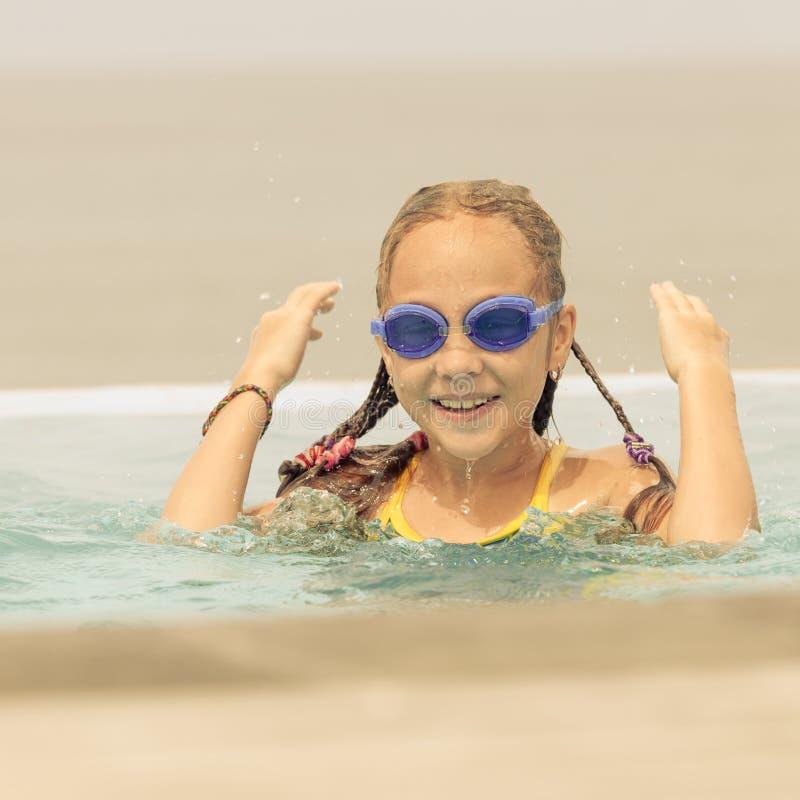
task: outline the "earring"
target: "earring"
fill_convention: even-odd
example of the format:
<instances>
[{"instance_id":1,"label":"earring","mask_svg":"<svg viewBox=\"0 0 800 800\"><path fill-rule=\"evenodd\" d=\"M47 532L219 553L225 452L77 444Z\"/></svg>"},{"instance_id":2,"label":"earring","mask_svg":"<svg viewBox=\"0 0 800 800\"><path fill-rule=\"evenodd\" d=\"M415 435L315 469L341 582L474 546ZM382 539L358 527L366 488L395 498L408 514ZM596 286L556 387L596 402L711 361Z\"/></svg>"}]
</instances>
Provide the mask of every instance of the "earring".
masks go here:
<instances>
[{"instance_id":1,"label":"earring","mask_svg":"<svg viewBox=\"0 0 800 800\"><path fill-rule=\"evenodd\" d=\"M558 383L562 375L563 370L563 366L559 365L556 369L548 372L550 379L556 383Z\"/></svg>"}]
</instances>

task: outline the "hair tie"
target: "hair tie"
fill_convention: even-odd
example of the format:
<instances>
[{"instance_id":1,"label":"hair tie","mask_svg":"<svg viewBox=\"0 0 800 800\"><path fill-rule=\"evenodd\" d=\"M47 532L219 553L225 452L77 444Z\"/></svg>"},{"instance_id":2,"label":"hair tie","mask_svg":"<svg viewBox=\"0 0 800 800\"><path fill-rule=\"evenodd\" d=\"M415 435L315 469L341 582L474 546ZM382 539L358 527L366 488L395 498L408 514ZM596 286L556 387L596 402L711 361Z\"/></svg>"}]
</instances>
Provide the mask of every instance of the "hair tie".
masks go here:
<instances>
[{"instance_id":1,"label":"hair tie","mask_svg":"<svg viewBox=\"0 0 800 800\"><path fill-rule=\"evenodd\" d=\"M642 465L649 464L651 455L655 454L653 444L648 443L639 435L632 431L624 434L623 441L626 446L627 453L637 464Z\"/></svg>"},{"instance_id":2,"label":"hair tie","mask_svg":"<svg viewBox=\"0 0 800 800\"><path fill-rule=\"evenodd\" d=\"M422 430L418 430L408 437L407 441L411 441L414 446L415 452L419 452L428 448L429 445L427 435Z\"/></svg>"},{"instance_id":3,"label":"hair tie","mask_svg":"<svg viewBox=\"0 0 800 800\"><path fill-rule=\"evenodd\" d=\"M356 441L353 437L348 436L341 439L324 452L322 459L323 468L327 471L331 470L343 460L347 459L354 449Z\"/></svg>"},{"instance_id":4,"label":"hair tie","mask_svg":"<svg viewBox=\"0 0 800 800\"><path fill-rule=\"evenodd\" d=\"M337 442L330 436L326 436L318 443L313 445L297 455L294 460L302 465L305 470L321 465L325 471L329 471L351 455L357 441L351 436L344 437Z\"/></svg>"}]
</instances>

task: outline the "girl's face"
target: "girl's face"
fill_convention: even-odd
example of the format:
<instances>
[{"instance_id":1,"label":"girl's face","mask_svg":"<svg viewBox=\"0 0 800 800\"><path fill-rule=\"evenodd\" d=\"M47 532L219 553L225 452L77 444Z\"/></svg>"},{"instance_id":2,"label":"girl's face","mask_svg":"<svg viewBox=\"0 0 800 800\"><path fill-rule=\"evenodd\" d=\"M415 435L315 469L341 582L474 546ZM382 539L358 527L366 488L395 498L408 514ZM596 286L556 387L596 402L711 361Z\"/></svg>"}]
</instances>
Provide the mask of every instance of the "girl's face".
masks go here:
<instances>
[{"instance_id":1,"label":"girl's face","mask_svg":"<svg viewBox=\"0 0 800 800\"><path fill-rule=\"evenodd\" d=\"M484 350L462 334L452 333L436 352L424 358L407 360L378 341L400 403L431 440L431 446L440 448L453 457L473 461L513 446L529 447L532 413L542 393L547 371L565 364L574 327L574 308L569 306L520 346L504 353ZM533 298L539 307L552 299L534 290L538 283L538 267L519 229L501 218L457 214L453 219L432 221L410 232L398 245L389 278L386 309L405 302L429 306L444 316L450 326L461 326L468 311L480 302L500 295L519 295Z\"/></svg>"}]
</instances>

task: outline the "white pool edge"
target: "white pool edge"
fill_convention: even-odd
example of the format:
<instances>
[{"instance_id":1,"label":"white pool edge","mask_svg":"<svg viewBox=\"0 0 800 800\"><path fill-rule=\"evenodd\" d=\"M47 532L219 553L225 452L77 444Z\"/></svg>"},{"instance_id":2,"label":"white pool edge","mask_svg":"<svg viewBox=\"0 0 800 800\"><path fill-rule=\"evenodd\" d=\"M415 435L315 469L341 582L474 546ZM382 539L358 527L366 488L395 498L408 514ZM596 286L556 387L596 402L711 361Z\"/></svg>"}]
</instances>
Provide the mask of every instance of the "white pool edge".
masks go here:
<instances>
[{"instance_id":1,"label":"white pool edge","mask_svg":"<svg viewBox=\"0 0 800 800\"><path fill-rule=\"evenodd\" d=\"M177 415L206 413L226 392L229 384L221 382L201 384L140 384L69 388L0 390L0 419L19 419L49 416L136 415ZM323 408L339 403L355 407L364 401L371 381L364 379L347 381L296 381L282 391L276 403L276 409L297 407L302 403L311 403ZM641 373L637 374L609 374L603 378L610 391L622 397L642 392L668 389L673 384L665 373ZM800 370L736 370L734 374L735 385L783 388L800 386ZM558 391L573 396L593 393L597 391L587 376L571 375L563 378Z\"/></svg>"}]
</instances>

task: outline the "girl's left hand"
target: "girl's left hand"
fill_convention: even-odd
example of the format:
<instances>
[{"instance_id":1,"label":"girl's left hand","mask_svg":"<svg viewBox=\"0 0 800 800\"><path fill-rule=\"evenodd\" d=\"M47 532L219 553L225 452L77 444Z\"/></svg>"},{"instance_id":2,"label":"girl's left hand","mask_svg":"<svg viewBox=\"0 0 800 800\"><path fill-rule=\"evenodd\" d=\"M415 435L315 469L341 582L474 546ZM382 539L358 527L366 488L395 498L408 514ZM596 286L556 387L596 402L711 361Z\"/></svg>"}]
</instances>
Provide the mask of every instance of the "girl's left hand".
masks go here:
<instances>
[{"instance_id":1,"label":"girl's left hand","mask_svg":"<svg viewBox=\"0 0 800 800\"><path fill-rule=\"evenodd\" d=\"M650 292L658 311L660 344L664 363L671 378L677 383L688 368L696 365L703 367L720 365L729 370L729 335L717 322L704 302L698 297L685 294L670 281L651 284Z\"/></svg>"}]
</instances>

